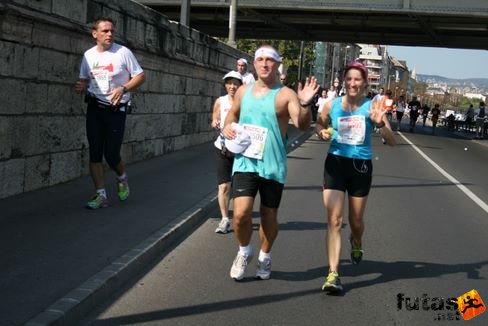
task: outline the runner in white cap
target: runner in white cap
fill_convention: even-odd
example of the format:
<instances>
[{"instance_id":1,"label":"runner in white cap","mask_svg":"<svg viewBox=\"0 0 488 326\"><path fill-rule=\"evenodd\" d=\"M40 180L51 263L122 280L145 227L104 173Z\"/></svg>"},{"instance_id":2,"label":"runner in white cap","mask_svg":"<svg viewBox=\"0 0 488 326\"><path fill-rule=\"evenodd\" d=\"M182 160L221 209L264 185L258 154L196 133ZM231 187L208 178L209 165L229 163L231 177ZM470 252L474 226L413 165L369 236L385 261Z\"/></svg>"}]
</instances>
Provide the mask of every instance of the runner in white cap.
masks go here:
<instances>
[{"instance_id":1,"label":"runner in white cap","mask_svg":"<svg viewBox=\"0 0 488 326\"><path fill-rule=\"evenodd\" d=\"M255 197L259 190L261 202L260 209L261 222L259 232L261 243L256 274L257 279L269 279L271 272L271 249L278 232L277 214L286 177L287 167L286 137L289 120L299 129L306 130L310 127L312 99L320 87L315 77L307 78L304 85L299 84L298 93L282 84L279 79L279 66L282 59L272 46L262 46L255 53L254 66L258 79L255 83L241 86L236 93L232 107L226 118L223 134L227 139L233 139L237 136L231 123L238 122L251 135L251 143L242 154L235 154L232 182L232 193L234 200L234 209L233 226L239 245L239 249L231 268L230 277L238 281L244 277L246 268L252 257L252 250L250 243L252 232L252 214Z\"/></svg>"},{"instance_id":2,"label":"runner in white cap","mask_svg":"<svg viewBox=\"0 0 488 326\"><path fill-rule=\"evenodd\" d=\"M229 213L230 194L232 166L234 159L233 153L228 151L225 145L225 140L221 132L214 143L214 148L217 170L218 195L217 197L221 216L221 220L215 232L224 234L229 232L231 228ZM235 93L242 84L242 79L241 74L235 71L230 71L223 78L224 87L227 94L218 98L214 103L212 117L212 128L222 131L225 119L232 105Z\"/></svg>"}]
</instances>

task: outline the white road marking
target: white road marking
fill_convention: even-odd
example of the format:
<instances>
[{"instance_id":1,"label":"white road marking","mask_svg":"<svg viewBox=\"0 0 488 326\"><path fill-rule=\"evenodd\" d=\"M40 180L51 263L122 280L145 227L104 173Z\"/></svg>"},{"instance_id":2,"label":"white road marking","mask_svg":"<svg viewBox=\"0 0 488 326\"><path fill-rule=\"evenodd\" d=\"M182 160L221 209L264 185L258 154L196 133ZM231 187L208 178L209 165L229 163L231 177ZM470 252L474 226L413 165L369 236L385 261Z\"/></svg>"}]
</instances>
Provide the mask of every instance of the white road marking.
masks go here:
<instances>
[{"instance_id":1,"label":"white road marking","mask_svg":"<svg viewBox=\"0 0 488 326\"><path fill-rule=\"evenodd\" d=\"M488 204L483 201L465 186L447 172L431 159L422 151L400 132L397 133L415 150L427 161L444 176L451 182L455 185L488 214Z\"/></svg>"}]
</instances>

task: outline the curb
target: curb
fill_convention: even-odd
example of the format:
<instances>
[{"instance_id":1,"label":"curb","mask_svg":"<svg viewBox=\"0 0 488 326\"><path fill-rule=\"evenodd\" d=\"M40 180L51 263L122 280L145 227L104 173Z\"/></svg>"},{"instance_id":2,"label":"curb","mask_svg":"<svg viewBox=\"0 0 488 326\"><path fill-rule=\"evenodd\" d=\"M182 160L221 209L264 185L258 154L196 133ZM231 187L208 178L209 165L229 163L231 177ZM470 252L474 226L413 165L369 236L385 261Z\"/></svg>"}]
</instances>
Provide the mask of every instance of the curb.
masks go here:
<instances>
[{"instance_id":1,"label":"curb","mask_svg":"<svg viewBox=\"0 0 488 326\"><path fill-rule=\"evenodd\" d=\"M213 191L193 207L185 211L176 218L110 264L99 272L55 302L50 306L27 322L25 326L72 325L78 323L98 305L108 299L114 292L118 290L145 266L153 262L175 241L205 221L212 210L217 209L217 192ZM315 129L311 128L307 131L301 132L297 137L290 139L287 148L288 154L310 137Z\"/></svg>"},{"instance_id":2,"label":"curb","mask_svg":"<svg viewBox=\"0 0 488 326\"><path fill-rule=\"evenodd\" d=\"M134 248L130 250L99 272L94 275L75 289L71 291L29 321L25 325L29 326L52 325L73 325L81 320L94 308L109 297L135 275L144 266L152 262L173 242L203 222L210 211L217 208L216 192L212 192L192 208L184 212L164 227L157 231Z\"/></svg>"}]
</instances>

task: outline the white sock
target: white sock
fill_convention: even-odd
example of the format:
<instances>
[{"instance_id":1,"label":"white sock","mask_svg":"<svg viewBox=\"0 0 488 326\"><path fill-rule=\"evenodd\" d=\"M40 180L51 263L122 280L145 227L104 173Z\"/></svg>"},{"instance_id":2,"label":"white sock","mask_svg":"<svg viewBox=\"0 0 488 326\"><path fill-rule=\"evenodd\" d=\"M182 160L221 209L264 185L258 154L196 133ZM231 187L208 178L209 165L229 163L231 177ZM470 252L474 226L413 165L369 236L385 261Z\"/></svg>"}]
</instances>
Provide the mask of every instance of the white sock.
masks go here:
<instances>
[{"instance_id":1,"label":"white sock","mask_svg":"<svg viewBox=\"0 0 488 326\"><path fill-rule=\"evenodd\" d=\"M118 176L117 177L119 181L122 181L127 178L127 174L124 172L122 175Z\"/></svg>"},{"instance_id":2,"label":"white sock","mask_svg":"<svg viewBox=\"0 0 488 326\"><path fill-rule=\"evenodd\" d=\"M229 222L231 220L227 217L222 217L222 220Z\"/></svg>"},{"instance_id":3,"label":"white sock","mask_svg":"<svg viewBox=\"0 0 488 326\"><path fill-rule=\"evenodd\" d=\"M258 260L262 262L266 260L267 259L271 259L271 252L267 253L266 253L261 250L260 249Z\"/></svg>"},{"instance_id":4,"label":"white sock","mask_svg":"<svg viewBox=\"0 0 488 326\"><path fill-rule=\"evenodd\" d=\"M249 246L239 246L239 252L242 254L247 255L251 255L252 253L252 249L251 245L247 245Z\"/></svg>"},{"instance_id":5,"label":"white sock","mask_svg":"<svg viewBox=\"0 0 488 326\"><path fill-rule=\"evenodd\" d=\"M98 194L102 195L104 198L108 198L107 197L106 189L104 188L100 188L102 189L98 189L96 190L97 194Z\"/></svg>"}]
</instances>

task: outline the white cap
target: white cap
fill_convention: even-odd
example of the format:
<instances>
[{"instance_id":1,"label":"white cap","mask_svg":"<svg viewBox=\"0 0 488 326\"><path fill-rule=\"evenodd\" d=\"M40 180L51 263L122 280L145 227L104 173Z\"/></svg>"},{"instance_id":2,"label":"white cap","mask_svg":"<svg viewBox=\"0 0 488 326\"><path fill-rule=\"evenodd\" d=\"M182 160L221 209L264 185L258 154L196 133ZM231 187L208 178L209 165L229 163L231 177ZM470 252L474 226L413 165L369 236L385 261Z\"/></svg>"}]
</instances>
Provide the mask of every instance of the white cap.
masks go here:
<instances>
[{"instance_id":1,"label":"white cap","mask_svg":"<svg viewBox=\"0 0 488 326\"><path fill-rule=\"evenodd\" d=\"M225 80L228 78L233 78L238 80L242 82L242 76L239 72L233 71L228 72L222 79Z\"/></svg>"},{"instance_id":2,"label":"white cap","mask_svg":"<svg viewBox=\"0 0 488 326\"><path fill-rule=\"evenodd\" d=\"M241 62L245 64L247 67L248 63L247 60L244 58L239 58L237 61L238 63Z\"/></svg>"},{"instance_id":3,"label":"white cap","mask_svg":"<svg viewBox=\"0 0 488 326\"><path fill-rule=\"evenodd\" d=\"M236 123L232 123L231 126L234 131L235 131L236 135L237 136L233 139L225 139L225 147L231 152L237 154L244 152L251 143L251 139L249 135L242 126Z\"/></svg>"}]
</instances>

